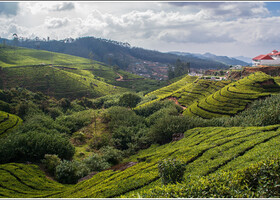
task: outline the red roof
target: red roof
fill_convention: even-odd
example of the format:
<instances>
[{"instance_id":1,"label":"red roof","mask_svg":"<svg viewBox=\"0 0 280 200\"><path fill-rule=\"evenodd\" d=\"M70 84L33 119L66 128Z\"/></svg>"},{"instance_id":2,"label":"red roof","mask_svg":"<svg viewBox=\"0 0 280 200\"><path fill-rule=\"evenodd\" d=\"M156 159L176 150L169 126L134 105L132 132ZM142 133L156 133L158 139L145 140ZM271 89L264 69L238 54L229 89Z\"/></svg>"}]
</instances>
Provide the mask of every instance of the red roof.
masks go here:
<instances>
[{"instance_id":1,"label":"red roof","mask_svg":"<svg viewBox=\"0 0 280 200\"><path fill-rule=\"evenodd\" d=\"M276 50L274 50L270 53L266 55L279 55L279 52Z\"/></svg>"},{"instance_id":2,"label":"red roof","mask_svg":"<svg viewBox=\"0 0 280 200\"><path fill-rule=\"evenodd\" d=\"M267 55L260 55L256 57L251 60L274 60L271 56Z\"/></svg>"}]
</instances>

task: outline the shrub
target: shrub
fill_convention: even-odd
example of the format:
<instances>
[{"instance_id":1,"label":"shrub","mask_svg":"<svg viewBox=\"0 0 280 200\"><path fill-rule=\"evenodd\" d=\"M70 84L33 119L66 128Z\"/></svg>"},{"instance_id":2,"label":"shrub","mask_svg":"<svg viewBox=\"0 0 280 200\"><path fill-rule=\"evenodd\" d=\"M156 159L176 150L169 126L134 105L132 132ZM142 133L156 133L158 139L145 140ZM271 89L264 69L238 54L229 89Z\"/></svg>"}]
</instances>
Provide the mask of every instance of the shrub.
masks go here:
<instances>
[{"instance_id":1,"label":"shrub","mask_svg":"<svg viewBox=\"0 0 280 200\"><path fill-rule=\"evenodd\" d=\"M75 133L74 133L72 137L73 141L76 145L81 145L85 143L86 141L86 137L84 133L82 132L77 132Z\"/></svg>"},{"instance_id":2,"label":"shrub","mask_svg":"<svg viewBox=\"0 0 280 200\"><path fill-rule=\"evenodd\" d=\"M51 119L55 119L61 115L63 115L63 113L60 109L56 107L51 107L53 108L47 108L46 110L48 114L53 118Z\"/></svg>"},{"instance_id":3,"label":"shrub","mask_svg":"<svg viewBox=\"0 0 280 200\"><path fill-rule=\"evenodd\" d=\"M152 125L148 134L152 142L155 142L159 144L164 144L170 142L172 139L172 135L175 133L184 133L187 129L188 131L189 126L185 117L181 116L165 116L157 120L153 126Z\"/></svg>"},{"instance_id":4,"label":"shrub","mask_svg":"<svg viewBox=\"0 0 280 200\"><path fill-rule=\"evenodd\" d=\"M144 123L144 119L141 117L136 115L132 110L123 107L115 106L117 107L112 107L107 110L106 114L103 114L103 120L101 121L108 122L109 122L108 125L111 130L113 130L118 127L123 126L127 127L136 126L140 124Z\"/></svg>"},{"instance_id":5,"label":"shrub","mask_svg":"<svg viewBox=\"0 0 280 200\"><path fill-rule=\"evenodd\" d=\"M22 127L20 131L23 133L34 131L51 134L54 133L59 133L57 130L61 129L61 127L59 127L51 117L42 113L43 114L39 114L31 116L28 118Z\"/></svg>"},{"instance_id":6,"label":"shrub","mask_svg":"<svg viewBox=\"0 0 280 200\"><path fill-rule=\"evenodd\" d=\"M122 95L119 100L119 105L122 106L126 107L133 108L141 101L141 97L135 94L131 93L126 93Z\"/></svg>"},{"instance_id":7,"label":"shrub","mask_svg":"<svg viewBox=\"0 0 280 200\"><path fill-rule=\"evenodd\" d=\"M55 174L56 168L61 162L61 160L57 155L45 154L44 159L43 158L42 162L45 166L48 172L53 175Z\"/></svg>"},{"instance_id":8,"label":"shrub","mask_svg":"<svg viewBox=\"0 0 280 200\"><path fill-rule=\"evenodd\" d=\"M93 153L92 156L89 157L83 160L83 161L90 170L91 171L100 171L110 167L109 163L103 158L99 155L95 153Z\"/></svg>"},{"instance_id":9,"label":"shrub","mask_svg":"<svg viewBox=\"0 0 280 200\"><path fill-rule=\"evenodd\" d=\"M119 163L122 159L122 153L123 155L122 151L121 151L110 146L105 146L100 149L103 159L110 164L115 165Z\"/></svg>"},{"instance_id":10,"label":"shrub","mask_svg":"<svg viewBox=\"0 0 280 200\"><path fill-rule=\"evenodd\" d=\"M111 136L111 134L106 132L104 133L103 133L99 135L93 135L89 143L90 148L94 149L98 149L97 150L104 146L106 146L110 144Z\"/></svg>"},{"instance_id":11,"label":"shrub","mask_svg":"<svg viewBox=\"0 0 280 200\"><path fill-rule=\"evenodd\" d=\"M10 105L10 104L7 103L1 100L0 101L0 110L3 111L10 113L12 109Z\"/></svg>"},{"instance_id":12,"label":"shrub","mask_svg":"<svg viewBox=\"0 0 280 200\"><path fill-rule=\"evenodd\" d=\"M63 126L63 130L60 131L66 131L67 134L70 134L91 123L92 121L92 110L87 110L85 111L79 112L69 115L63 115L58 117L55 122L62 128Z\"/></svg>"},{"instance_id":13,"label":"shrub","mask_svg":"<svg viewBox=\"0 0 280 200\"><path fill-rule=\"evenodd\" d=\"M153 103L147 105L136 109L134 110L136 114L144 117L147 117L159 110L163 108L169 107L170 105L174 105L176 104L172 101L168 100L163 100L165 101L157 101Z\"/></svg>"},{"instance_id":14,"label":"shrub","mask_svg":"<svg viewBox=\"0 0 280 200\"><path fill-rule=\"evenodd\" d=\"M186 168L185 164L179 160L173 159L168 159L166 160L161 161L158 163L158 167L159 175L164 185L171 183L171 184L175 184L178 182L184 181L183 180L184 172Z\"/></svg>"},{"instance_id":15,"label":"shrub","mask_svg":"<svg viewBox=\"0 0 280 200\"><path fill-rule=\"evenodd\" d=\"M78 171L78 166L77 162L72 162L67 160L63 160L56 168L56 173L55 171L56 177L56 178L60 183L69 184L73 184L77 183L78 179L80 178L77 173Z\"/></svg>"},{"instance_id":16,"label":"shrub","mask_svg":"<svg viewBox=\"0 0 280 200\"><path fill-rule=\"evenodd\" d=\"M177 109L175 108L177 107L169 106L171 107L163 108L157 111L148 117L146 119L148 125L152 125L158 120L160 119L158 118L166 117L171 115L175 115L174 116L179 114Z\"/></svg>"},{"instance_id":17,"label":"shrub","mask_svg":"<svg viewBox=\"0 0 280 200\"><path fill-rule=\"evenodd\" d=\"M71 107L71 103L69 99L65 98L62 98L59 102L60 106L64 109L66 110Z\"/></svg>"},{"instance_id":18,"label":"shrub","mask_svg":"<svg viewBox=\"0 0 280 200\"><path fill-rule=\"evenodd\" d=\"M33 131L32 132L22 133L18 133L10 134L4 139L0 140L0 163L16 162L23 161L38 161L44 158L45 154L54 154L58 155L62 159L71 159L75 152L74 146L70 143L68 139L64 137L60 134L47 134L39 132Z\"/></svg>"}]
</instances>

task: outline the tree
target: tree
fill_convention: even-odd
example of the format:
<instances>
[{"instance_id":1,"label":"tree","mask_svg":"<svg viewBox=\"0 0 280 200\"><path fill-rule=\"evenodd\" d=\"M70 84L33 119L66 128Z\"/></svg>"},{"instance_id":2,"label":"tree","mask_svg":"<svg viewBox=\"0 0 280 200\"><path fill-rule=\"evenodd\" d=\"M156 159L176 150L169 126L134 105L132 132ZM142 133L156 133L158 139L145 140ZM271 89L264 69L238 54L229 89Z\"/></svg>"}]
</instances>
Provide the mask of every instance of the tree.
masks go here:
<instances>
[{"instance_id":1,"label":"tree","mask_svg":"<svg viewBox=\"0 0 280 200\"><path fill-rule=\"evenodd\" d=\"M188 62L183 62L179 59L177 59L174 65L175 66L169 66L168 71L168 75L169 79L170 79L186 74L188 74L190 70L190 63Z\"/></svg>"},{"instance_id":2,"label":"tree","mask_svg":"<svg viewBox=\"0 0 280 200\"><path fill-rule=\"evenodd\" d=\"M135 94L131 93L126 93L122 95L119 100L119 105L121 106L123 106L131 108L137 107L135 106L141 101L141 97Z\"/></svg>"},{"instance_id":3,"label":"tree","mask_svg":"<svg viewBox=\"0 0 280 200\"><path fill-rule=\"evenodd\" d=\"M18 42L18 36L15 32L13 35L13 38L14 46L17 46Z\"/></svg>"},{"instance_id":4,"label":"tree","mask_svg":"<svg viewBox=\"0 0 280 200\"><path fill-rule=\"evenodd\" d=\"M94 56L94 55L92 51L90 51L89 56L90 62L93 66L94 62L94 58L93 60Z\"/></svg>"}]
</instances>

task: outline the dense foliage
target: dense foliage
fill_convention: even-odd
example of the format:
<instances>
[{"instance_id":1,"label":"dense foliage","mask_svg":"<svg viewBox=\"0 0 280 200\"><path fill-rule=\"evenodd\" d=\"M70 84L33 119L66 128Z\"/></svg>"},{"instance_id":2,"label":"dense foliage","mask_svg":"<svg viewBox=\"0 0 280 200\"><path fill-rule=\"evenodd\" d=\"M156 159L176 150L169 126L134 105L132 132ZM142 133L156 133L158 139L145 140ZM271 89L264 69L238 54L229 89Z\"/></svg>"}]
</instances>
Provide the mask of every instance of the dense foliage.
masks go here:
<instances>
[{"instance_id":1,"label":"dense foliage","mask_svg":"<svg viewBox=\"0 0 280 200\"><path fill-rule=\"evenodd\" d=\"M75 150L74 146L70 143L68 138L66 138L59 134L48 134L40 132L34 131L30 131L26 133L16 133L8 135L4 140L0 140L0 163L16 162L23 161L36 161L40 160L44 158L45 154L56 154L62 159L70 159L74 154Z\"/></svg>"},{"instance_id":2,"label":"dense foliage","mask_svg":"<svg viewBox=\"0 0 280 200\"><path fill-rule=\"evenodd\" d=\"M185 164L179 160L173 159L168 159L166 160L160 161L158 165L159 175L161 178L163 184L165 185L170 184L174 184L182 182L183 180L185 168Z\"/></svg>"}]
</instances>

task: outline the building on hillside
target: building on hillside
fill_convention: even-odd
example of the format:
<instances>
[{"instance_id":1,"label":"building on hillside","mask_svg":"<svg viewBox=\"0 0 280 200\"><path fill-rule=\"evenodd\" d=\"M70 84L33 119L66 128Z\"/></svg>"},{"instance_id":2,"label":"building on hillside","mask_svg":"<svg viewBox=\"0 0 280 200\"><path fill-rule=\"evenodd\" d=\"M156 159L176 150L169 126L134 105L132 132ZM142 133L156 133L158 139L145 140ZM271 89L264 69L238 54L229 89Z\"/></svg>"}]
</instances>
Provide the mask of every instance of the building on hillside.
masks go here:
<instances>
[{"instance_id":1,"label":"building on hillside","mask_svg":"<svg viewBox=\"0 0 280 200\"><path fill-rule=\"evenodd\" d=\"M278 50L273 50L272 52L264 55L260 55L252 59L253 61L253 66L266 65L280 65L280 52L276 51Z\"/></svg>"}]
</instances>

